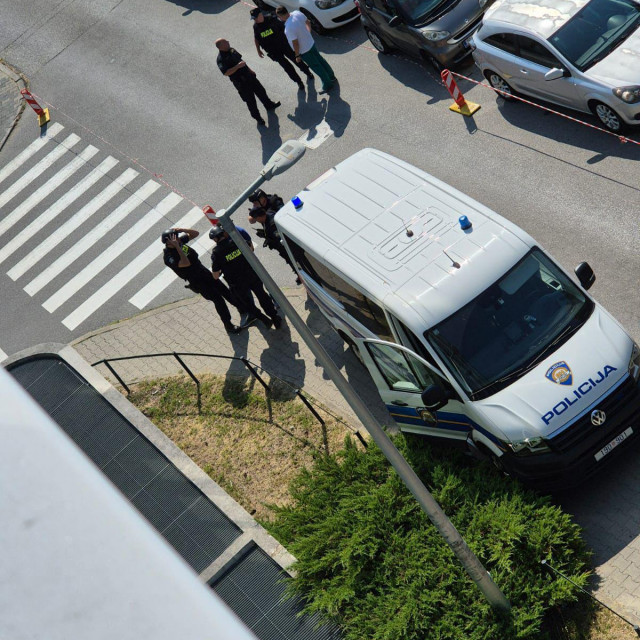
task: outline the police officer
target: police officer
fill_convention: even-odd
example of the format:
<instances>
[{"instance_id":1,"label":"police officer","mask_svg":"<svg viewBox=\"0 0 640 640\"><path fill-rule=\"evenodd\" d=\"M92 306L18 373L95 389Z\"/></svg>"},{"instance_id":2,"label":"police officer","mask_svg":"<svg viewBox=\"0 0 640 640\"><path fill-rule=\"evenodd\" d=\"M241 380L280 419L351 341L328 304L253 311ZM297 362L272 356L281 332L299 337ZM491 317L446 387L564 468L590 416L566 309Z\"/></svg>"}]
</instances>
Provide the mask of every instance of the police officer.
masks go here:
<instances>
[{"instance_id":1,"label":"police officer","mask_svg":"<svg viewBox=\"0 0 640 640\"><path fill-rule=\"evenodd\" d=\"M243 100L247 105L252 116L260 125L264 126L265 122L257 108L256 97L261 101L267 111L272 111L282 104L279 102L275 102L270 99L261 83L257 80L256 75L246 64L242 59L241 54L231 47L226 39L220 37L215 43L219 51L217 59L217 65L221 72L231 80Z\"/></svg>"},{"instance_id":2,"label":"police officer","mask_svg":"<svg viewBox=\"0 0 640 640\"><path fill-rule=\"evenodd\" d=\"M252 208L250 209L248 218L250 223L254 224L256 221L252 214L254 209L261 207L276 212L285 205L283 200L278 194L267 194L261 189L257 189L248 199L252 204Z\"/></svg>"},{"instance_id":3,"label":"police officer","mask_svg":"<svg viewBox=\"0 0 640 640\"><path fill-rule=\"evenodd\" d=\"M297 284L302 284L297 274L294 266L282 242L281 237L274 220L276 213L275 211L268 210L262 207L257 207L252 212L252 217L263 226L257 233L258 237L263 238L264 242L263 246L276 251L291 268L295 275Z\"/></svg>"},{"instance_id":4,"label":"police officer","mask_svg":"<svg viewBox=\"0 0 640 640\"><path fill-rule=\"evenodd\" d=\"M274 14L266 12L257 7L249 11L254 22L253 29L256 48L260 58L264 57L263 50L267 53L268 57L279 64L291 79L296 82L300 91L304 91L305 87L300 77L296 72L291 63L292 62L310 79L314 78L308 66L301 60L297 61L284 33L284 25Z\"/></svg>"},{"instance_id":5,"label":"police officer","mask_svg":"<svg viewBox=\"0 0 640 640\"><path fill-rule=\"evenodd\" d=\"M199 294L204 298L213 302L227 333L236 334L242 329L232 323L230 312L225 300L237 307L232 299L229 289L221 282L213 278L211 273L201 264L196 250L192 247L188 246L187 242L197 237L200 233L193 229L173 228L164 231L161 236L161 240L165 246L163 254L164 264L175 272L179 277L187 282L186 287Z\"/></svg>"},{"instance_id":6,"label":"police officer","mask_svg":"<svg viewBox=\"0 0 640 640\"><path fill-rule=\"evenodd\" d=\"M211 255L213 276L217 281L223 274L233 295L243 307L248 309L250 319L258 318L268 327L274 326L277 330L281 325L282 320L278 315L272 300L260 279L235 243L225 231L219 225L210 230L209 235L216 243ZM255 295L267 316L256 307L252 294Z\"/></svg>"}]
</instances>

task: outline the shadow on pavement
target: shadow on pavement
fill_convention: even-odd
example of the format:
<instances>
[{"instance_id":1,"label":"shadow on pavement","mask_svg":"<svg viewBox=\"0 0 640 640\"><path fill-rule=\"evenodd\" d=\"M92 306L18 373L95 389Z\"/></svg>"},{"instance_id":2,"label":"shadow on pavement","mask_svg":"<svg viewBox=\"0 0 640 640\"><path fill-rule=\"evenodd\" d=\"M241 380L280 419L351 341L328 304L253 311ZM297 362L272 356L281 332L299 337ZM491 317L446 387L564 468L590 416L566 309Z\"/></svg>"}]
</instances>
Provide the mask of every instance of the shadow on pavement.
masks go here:
<instances>
[{"instance_id":1,"label":"shadow on pavement","mask_svg":"<svg viewBox=\"0 0 640 640\"><path fill-rule=\"evenodd\" d=\"M317 34L313 33L314 40L318 49L321 53L332 54L340 54L349 52L369 41L358 19L349 24L327 32L321 36Z\"/></svg>"},{"instance_id":2,"label":"shadow on pavement","mask_svg":"<svg viewBox=\"0 0 640 640\"><path fill-rule=\"evenodd\" d=\"M431 68L417 61L399 54L378 54L381 67L402 84L429 97L427 104L433 104L443 100L451 100L449 93Z\"/></svg>"},{"instance_id":3,"label":"shadow on pavement","mask_svg":"<svg viewBox=\"0 0 640 640\"><path fill-rule=\"evenodd\" d=\"M195 12L206 14L217 14L222 12L234 5L237 4L237 0L167 0L170 2L184 8L183 16L188 16Z\"/></svg>"},{"instance_id":4,"label":"shadow on pavement","mask_svg":"<svg viewBox=\"0 0 640 640\"><path fill-rule=\"evenodd\" d=\"M282 139L280 133L280 127L278 115L273 111L267 113L267 128L259 128L261 136L262 154L262 161L264 166L271 156L282 144Z\"/></svg>"},{"instance_id":5,"label":"shadow on pavement","mask_svg":"<svg viewBox=\"0 0 640 640\"><path fill-rule=\"evenodd\" d=\"M276 330L270 330L264 336L268 346L262 352L260 356L260 366L270 372L279 372L278 375L296 388L303 388L305 379L306 367L304 359L298 357L300 352L298 343L292 341L290 328L286 320L283 320L282 326ZM287 389L287 394L283 387L279 387L278 399L287 399L296 395L291 389Z\"/></svg>"}]
</instances>

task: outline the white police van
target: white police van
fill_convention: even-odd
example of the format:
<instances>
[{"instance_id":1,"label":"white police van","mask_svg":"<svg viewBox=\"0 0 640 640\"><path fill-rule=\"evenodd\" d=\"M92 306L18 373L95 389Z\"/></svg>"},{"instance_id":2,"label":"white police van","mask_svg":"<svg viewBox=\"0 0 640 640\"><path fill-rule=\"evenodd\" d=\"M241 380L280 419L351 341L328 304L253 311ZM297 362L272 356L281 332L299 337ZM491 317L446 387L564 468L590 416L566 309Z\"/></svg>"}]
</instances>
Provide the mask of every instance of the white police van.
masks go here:
<instances>
[{"instance_id":1,"label":"white police van","mask_svg":"<svg viewBox=\"0 0 640 640\"><path fill-rule=\"evenodd\" d=\"M510 474L544 487L565 486L601 467L640 433L640 351L619 323L585 292L596 279L587 262L575 268L579 285L522 229L451 187L403 161L376 150L364 149L322 175L277 213L276 224L310 296L344 340L354 346L371 375L386 406L403 431L466 441L475 455L489 458Z\"/></svg>"}]
</instances>

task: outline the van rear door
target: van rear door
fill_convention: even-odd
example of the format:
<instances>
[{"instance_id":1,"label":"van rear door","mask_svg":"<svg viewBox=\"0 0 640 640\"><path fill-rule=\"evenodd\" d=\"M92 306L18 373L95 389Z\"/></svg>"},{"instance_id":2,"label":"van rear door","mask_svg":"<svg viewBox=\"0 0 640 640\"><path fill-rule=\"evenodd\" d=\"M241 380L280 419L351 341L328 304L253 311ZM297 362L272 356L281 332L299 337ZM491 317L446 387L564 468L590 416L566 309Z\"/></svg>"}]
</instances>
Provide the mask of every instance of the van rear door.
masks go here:
<instances>
[{"instance_id":1,"label":"van rear door","mask_svg":"<svg viewBox=\"0 0 640 640\"><path fill-rule=\"evenodd\" d=\"M446 405L434 413L423 406L421 395L423 390L431 385L436 384L452 391L451 395L457 395L448 382L425 360L409 349L397 344L376 339L366 339L357 341L364 364L367 367L389 412L403 431L444 438L464 440L472 428L472 422L466 414L465 406L459 397L451 398Z\"/></svg>"}]
</instances>

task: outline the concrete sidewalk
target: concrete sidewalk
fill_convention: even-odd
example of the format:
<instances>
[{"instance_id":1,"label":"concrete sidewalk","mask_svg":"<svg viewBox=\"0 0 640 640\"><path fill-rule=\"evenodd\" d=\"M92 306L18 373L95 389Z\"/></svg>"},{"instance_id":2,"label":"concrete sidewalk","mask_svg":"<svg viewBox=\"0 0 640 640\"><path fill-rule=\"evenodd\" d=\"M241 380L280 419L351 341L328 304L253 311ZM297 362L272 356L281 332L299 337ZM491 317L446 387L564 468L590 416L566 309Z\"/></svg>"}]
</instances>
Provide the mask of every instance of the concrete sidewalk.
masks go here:
<instances>
[{"instance_id":1,"label":"concrete sidewalk","mask_svg":"<svg viewBox=\"0 0 640 640\"><path fill-rule=\"evenodd\" d=\"M279 330L267 329L259 322L237 335L229 335L225 332L212 304L198 296L193 297L135 316L86 335L75 341L72 346L89 362L93 363L105 358L176 351L203 353L224 356L245 357L268 372L283 379L306 392L340 415L355 428L361 429L361 424L334 385L324 374L311 352L294 329L285 321ZM328 324L315 305L308 299L304 288L285 289L287 297L355 389L365 400L381 423L395 430L395 424L381 401L368 373ZM113 365L126 383L146 378L173 375L184 372L174 358L166 357L120 362ZM250 374L241 362L224 359L189 357L185 362L196 374L205 372L249 378ZM101 365L100 372L117 385L107 368Z\"/></svg>"},{"instance_id":2,"label":"concrete sidewalk","mask_svg":"<svg viewBox=\"0 0 640 640\"><path fill-rule=\"evenodd\" d=\"M25 102L19 91L27 86L24 79L2 61L0 61L0 151L17 123L25 107Z\"/></svg>"}]
</instances>

